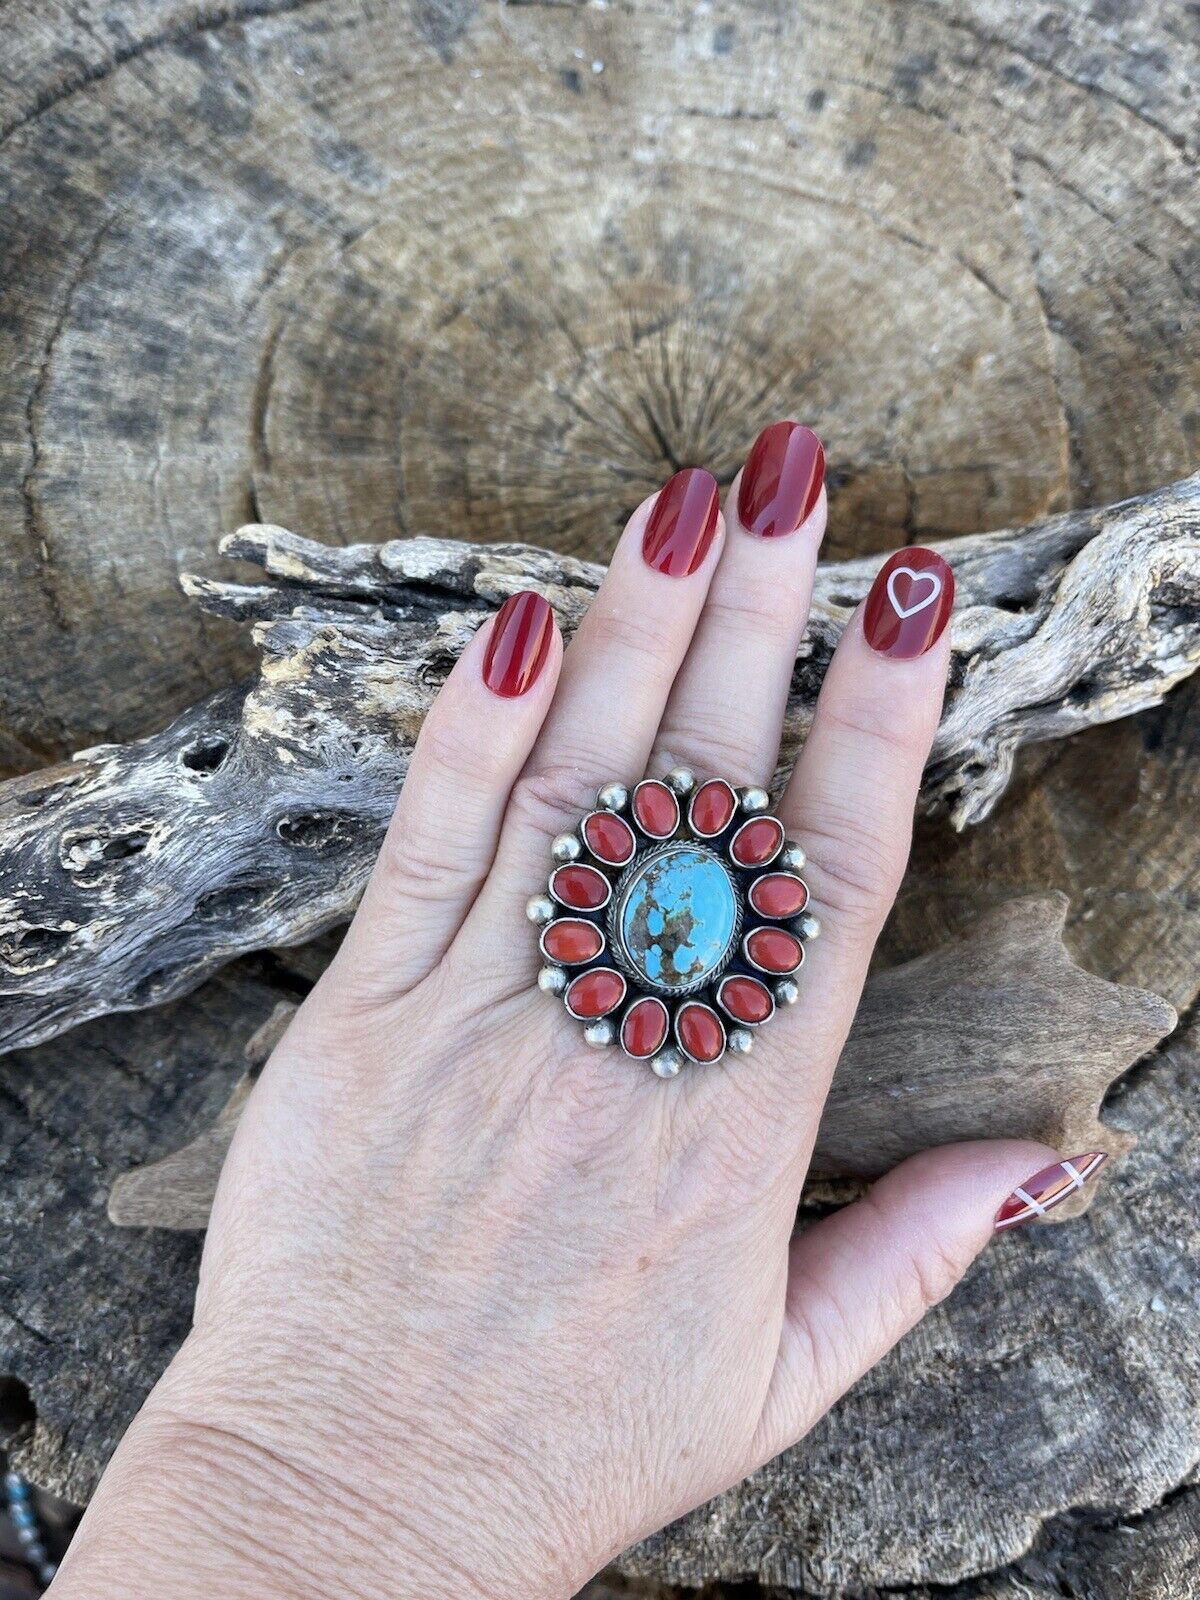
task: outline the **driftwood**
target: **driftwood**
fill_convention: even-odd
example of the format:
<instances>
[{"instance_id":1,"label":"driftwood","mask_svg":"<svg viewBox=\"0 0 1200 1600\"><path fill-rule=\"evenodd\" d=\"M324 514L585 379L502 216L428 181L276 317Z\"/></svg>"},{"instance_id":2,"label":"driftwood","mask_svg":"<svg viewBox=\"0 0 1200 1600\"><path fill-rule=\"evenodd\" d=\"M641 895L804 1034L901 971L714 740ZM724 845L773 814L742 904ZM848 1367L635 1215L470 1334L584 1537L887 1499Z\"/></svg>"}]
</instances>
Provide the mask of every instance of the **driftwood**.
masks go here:
<instances>
[{"instance_id":1,"label":"driftwood","mask_svg":"<svg viewBox=\"0 0 1200 1600\"><path fill-rule=\"evenodd\" d=\"M10 782L0 793L0 1046L41 1041L90 1016L158 1003L184 992L239 952L301 941L349 915L363 886L423 716L446 670L489 608L519 587L536 586L552 600L569 631L602 576L600 567L521 546L482 547L426 538L341 549L316 545L280 529L250 526L222 542L226 553L261 565L268 581L252 585L189 578L186 588L209 613L253 621L263 669L255 686L218 695L146 741L85 752L69 766ZM961 825L985 815L1005 788L1019 748L1152 706L1200 662L1200 481L1200 476L1107 511L1065 514L1035 528L946 542L958 586L951 688L927 773L924 802ZM809 631L794 677L783 759L790 761L803 735L830 652L878 565L866 559L820 569Z\"/></svg>"},{"instance_id":2,"label":"driftwood","mask_svg":"<svg viewBox=\"0 0 1200 1600\"><path fill-rule=\"evenodd\" d=\"M1060 896L1017 902L995 910L947 948L871 977L832 1084L810 1169L811 1179L867 1179L881 1174L907 1155L956 1140L1007 1136L1034 1138L1062 1151L1105 1150L1114 1156L1128 1149L1128 1135L1097 1120L1097 1108L1110 1085L1172 1029L1173 1009L1150 994L1104 982L1076 967L1061 943L1066 900ZM285 1030L294 1008L282 1003L244 1050L249 1066L215 1121L170 1155L118 1178L109 1200L108 1215L116 1225L195 1229L205 1227L217 1178L256 1072ZM1061 1222L1087 1208L1096 1191L1092 1189L1048 1219Z\"/></svg>"}]
</instances>

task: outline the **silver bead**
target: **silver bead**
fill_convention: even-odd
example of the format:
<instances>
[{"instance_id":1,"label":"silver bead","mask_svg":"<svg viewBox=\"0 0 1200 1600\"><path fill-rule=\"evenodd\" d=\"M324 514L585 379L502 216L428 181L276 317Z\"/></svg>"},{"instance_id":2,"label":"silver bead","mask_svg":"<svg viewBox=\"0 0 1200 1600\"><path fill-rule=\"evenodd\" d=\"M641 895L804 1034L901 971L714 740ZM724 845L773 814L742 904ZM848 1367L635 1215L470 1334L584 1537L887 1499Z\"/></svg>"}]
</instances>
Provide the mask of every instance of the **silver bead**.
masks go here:
<instances>
[{"instance_id":1,"label":"silver bead","mask_svg":"<svg viewBox=\"0 0 1200 1600\"><path fill-rule=\"evenodd\" d=\"M694 789L696 782L695 776L688 768L678 767L667 773L664 782L678 797L686 796Z\"/></svg>"},{"instance_id":2,"label":"silver bead","mask_svg":"<svg viewBox=\"0 0 1200 1600\"><path fill-rule=\"evenodd\" d=\"M650 1064L655 1074L663 1079L668 1079L678 1075L684 1062L684 1057L681 1051L673 1046L668 1046L653 1057Z\"/></svg>"},{"instance_id":3,"label":"silver bead","mask_svg":"<svg viewBox=\"0 0 1200 1600\"><path fill-rule=\"evenodd\" d=\"M539 989L548 994L555 995L561 994L567 986L567 975L561 967L554 965L545 965L539 971L537 981Z\"/></svg>"},{"instance_id":4,"label":"silver bead","mask_svg":"<svg viewBox=\"0 0 1200 1600\"><path fill-rule=\"evenodd\" d=\"M577 836L572 833L563 833L554 838L551 849L553 858L558 864L566 864L577 860L582 852L582 846Z\"/></svg>"},{"instance_id":5,"label":"silver bead","mask_svg":"<svg viewBox=\"0 0 1200 1600\"><path fill-rule=\"evenodd\" d=\"M538 895L531 898L526 904L526 917L533 923L537 925L543 925L553 920L556 914L556 908L552 900L545 896Z\"/></svg>"},{"instance_id":6,"label":"silver bead","mask_svg":"<svg viewBox=\"0 0 1200 1600\"><path fill-rule=\"evenodd\" d=\"M739 792L739 797L742 810L749 815L764 812L769 808L770 798L766 790L758 787L744 787Z\"/></svg>"},{"instance_id":7,"label":"silver bead","mask_svg":"<svg viewBox=\"0 0 1200 1600\"><path fill-rule=\"evenodd\" d=\"M777 1005L794 1005L799 997L799 986L793 978L782 978L773 985L773 992Z\"/></svg>"},{"instance_id":8,"label":"silver bead","mask_svg":"<svg viewBox=\"0 0 1200 1600\"><path fill-rule=\"evenodd\" d=\"M745 1028L734 1028L727 1034L727 1048L732 1052L743 1055L748 1054L753 1049L754 1039L752 1032Z\"/></svg>"},{"instance_id":9,"label":"silver bead","mask_svg":"<svg viewBox=\"0 0 1200 1600\"><path fill-rule=\"evenodd\" d=\"M629 799L629 792L626 786L618 782L613 782L607 784L600 789L597 796L598 806L602 809L619 812L625 808Z\"/></svg>"},{"instance_id":10,"label":"silver bead","mask_svg":"<svg viewBox=\"0 0 1200 1600\"><path fill-rule=\"evenodd\" d=\"M805 852L798 843L789 840L785 842L778 864L780 870L788 872L798 872L802 870L806 862Z\"/></svg>"},{"instance_id":11,"label":"silver bead","mask_svg":"<svg viewBox=\"0 0 1200 1600\"><path fill-rule=\"evenodd\" d=\"M601 1018L588 1023L583 1030L583 1035L587 1044L595 1048L604 1048L610 1046L615 1042L616 1034L614 1025L608 1018Z\"/></svg>"},{"instance_id":12,"label":"silver bead","mask_svg":"<svg viewBox=\"0 0 1200 1600\"><path fill-rule=\"evenodd\" d=\"M803 940L810 941L818 939L821 929L820 921L813 913L806 911L797 918L794 925L797 933Z\"/></svg>"}]
</instances>

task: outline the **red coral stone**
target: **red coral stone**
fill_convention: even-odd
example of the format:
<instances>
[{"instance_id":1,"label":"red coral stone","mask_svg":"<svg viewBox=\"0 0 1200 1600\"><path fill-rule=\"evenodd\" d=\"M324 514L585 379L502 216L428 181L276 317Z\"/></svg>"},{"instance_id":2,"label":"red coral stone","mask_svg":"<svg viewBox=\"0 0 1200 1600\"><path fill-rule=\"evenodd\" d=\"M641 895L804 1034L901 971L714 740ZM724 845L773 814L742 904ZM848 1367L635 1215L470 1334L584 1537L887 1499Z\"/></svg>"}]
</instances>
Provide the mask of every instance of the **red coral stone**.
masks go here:
<instances>
[{"instance_id":1,"label":"red coral stone","mask_svg":"<svg viewBox=\"0 0 1200 1600\"><path fill-rule=\"evenodd\" d=\"M567 965L575 965L587 962L599 955L604 945L604 935L596 925L583 919L564 918L549 924L542 933L541 946L543 953L552 961Z\"/></svg>"},{"instance_id":2,"label":"red coral stone","mask_svg":"<svg viewBox=\"0 0 1200 1600\"><path fill-rule=\"evenodd\" d=\"M667 838L675 832L679 821L679 806L675 795L665 784L655 780L645 780L637 785L634 792L633 807L635 819L644 833L653 838Z\"/></svg>"},{"instance_id":3,"label":"red coral stone","mask_svg":"<svg viewBox=\"0 0 1200 1600\"><path fill-rule=\"evenodd\" d=\"M788 974L795 971L803 962L804 952L801 942L794 936L782 928L770 927L760 927L749 934L744 943L745 952L749 960L760 969L775 974Z\"/></svg>"},{"instance_id":4,"label":"red coral stone","mask_svg":"<svg viewBox=\"0 0 1200 1600\"><path fill-rule=\"evenodd\" d=\"M726 1039L724 1026L715 1011L706 1005L695 1001L685 1003L677 1013L675 1026L679 1045L690 1058L698 1062L707 1063L717 1060L724 1051Z\"/></svg>"},{"instance_id":5,"label":"red coral stone","mask_svg":"<svg viewBox=\"0 0 1200 1600\"><path fill-rule=\"evenodd\" d=\"M808 899L808 890L804 881L794 875L783 873L771 873L757 880L750 889L749 900L751 907L762 916L773 918L785 918L794 916L804 909Z\"/></svg>"},{"instance_id":6,"label":"red coral stone","mask_svg":"<svg viewBox=\"0 0 1200 1600\"><path fill-rule=\"evenodd\" d=\"M550 890L555 899L572 909L585 910L596 910L606 904L611 892L609 880L594 867L574 863L557 868L550 877Z\"/></svg>"},{"instance_id":7,"label":"red coral stone","mask_svg":"<svg viewBox=\"0 0 1200 1600\"><path fill-rule=\"evenodd\" d=\"M784 831L781 823L774 817L761 816L753 818L742 825L734 836L730 849L733 858L740 866L749 867L763 866L773 859L783 845Z\"/></svg>"},{"instance_id":8,"label":"red coral stone","mask_svg":"<svg viewBox=\"0 0 1200 1600\"><path fill-rule=\"evenodd\" d=\"M615 865L623 865L631 859L635 850L635 840L631 827L620 817L608 811L597 811L588 815L583 824L583 838L592 854L604 862Z\"/></svg>"},{"instance_id":9,"label":"red coral stone","mask_svg":"<svg viewBox=\"0 0 1200 1600\"><path fill-rule=\"evenodd\" d=\"M625 978L613 968L597 968L579 975L567 987L564 998L567 1008L572 1015L584 1019L600 1018L615 1009L624 999L627 987Z\"/></svg>"},{"instance_id":10,"label":"red coral stone","mask_svg":"<svg viewBox=\"0 0 1200 1600\"><path fill-rule=\"evenodd\" d=\"M710 780L702 785L695 793L690 804L689 821L694 832L703 837L713 837L721 832L730 822L736 809L737 800L729 784L721 780Z\"/></svg>"},{"instance_id":11,"label":"red coral stone","mask_svg":"<svg viewBox=\"0 0 1200 1600\"><path fill-rule=\"evenodd\" d=\"M657 998L647 997L635 1002L626 1013L621 1027L621 1042L628 1055L641 1059L654 1055L661 1047L665 1039L668 1026L668 1013L665 1004Z\"/></svg>"},{"instance_id":12,"label":"red coral stone","mask_svg":"<svg viewBox=\"0 0 1200 1600\"><path fill-rule=\"evenodd\" d=\"M771 994L763 983L752 977L741 975L734 975L723 980L718 993L719 1003L726 1012L737 1021L750 1025L760 1024L773 1014L774 1004Z\"/></svg>"}]
</instances>

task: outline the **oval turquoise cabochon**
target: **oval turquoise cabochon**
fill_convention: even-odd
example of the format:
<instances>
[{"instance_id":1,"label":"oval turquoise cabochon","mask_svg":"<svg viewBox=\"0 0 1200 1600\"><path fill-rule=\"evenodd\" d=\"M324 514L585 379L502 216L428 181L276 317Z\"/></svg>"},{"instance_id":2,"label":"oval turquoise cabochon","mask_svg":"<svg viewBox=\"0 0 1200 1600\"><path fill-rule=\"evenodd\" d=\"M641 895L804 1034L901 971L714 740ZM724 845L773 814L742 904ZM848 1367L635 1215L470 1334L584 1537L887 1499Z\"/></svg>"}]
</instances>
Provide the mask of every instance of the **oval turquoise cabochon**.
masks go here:
<instances>
[{"instance_id":1,"label":"oval turquoise cabochon","mask_svg":"<svg viewBox=\"0 0 1200 1600\"><path fill-rule=\"evenodd\" d=\"M738 925L739 906L733 883L721 862L709 851L684 845L654 856L636 870L621 900L619 936L630 965L653 987L665 991L685 990L717 971L725 961Z\"/></svg>"}]
</instances>

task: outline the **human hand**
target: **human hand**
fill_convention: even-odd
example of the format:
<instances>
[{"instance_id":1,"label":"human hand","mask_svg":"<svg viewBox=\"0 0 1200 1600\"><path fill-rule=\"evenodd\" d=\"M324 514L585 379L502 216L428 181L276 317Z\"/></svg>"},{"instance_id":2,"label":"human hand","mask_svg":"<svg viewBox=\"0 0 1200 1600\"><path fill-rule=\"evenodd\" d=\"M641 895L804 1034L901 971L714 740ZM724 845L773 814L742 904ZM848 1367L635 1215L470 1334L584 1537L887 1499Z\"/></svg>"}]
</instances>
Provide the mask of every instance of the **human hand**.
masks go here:
<instances>
[{"instance_id":1,"label":"human hand","mask_svg":"<svg viewBox=\"0 0 1200 1600\"><path fill-rule=\"evenodd\" d=\"M599 784L677 766L759 787L770 779L825 518L819 447L809 431L782 423L764 435L730 492L727 530L707 473L681 473L630 519L601 590L565 656L545 600L515 596L464 652L428 716L376 870L337 958L301 1009L253 1093L224 1170L206 1241L194 1330L116 1456L54 1590L56 1595L319 1595L335 1583L344 1595L568 1596L618 1550L716 1493L789 1446L952 1285L989 1237L1000 1202L1054 1153L1019 1142L950 1146L903 1163L860 1200L791 1237L824 1097L907 857L916 790L938 719L947 668L953 574L934 553L910 549L889 561L837 650L780 816L810 857L806 874L824 930L799 975L800 1002L763 1031L754 1051L663 1081L617 1052L588 1049L575 1022L533 982L540 962L522 909L546 881L552 838L592 806ZM1039 1174L1035 1202L1070 1188L1069 1173Z\"/></svg>"}]
</instances>

